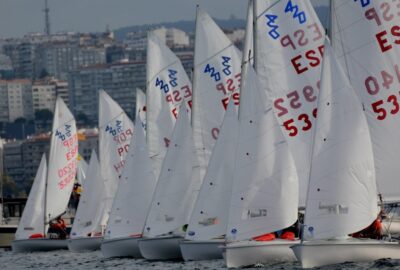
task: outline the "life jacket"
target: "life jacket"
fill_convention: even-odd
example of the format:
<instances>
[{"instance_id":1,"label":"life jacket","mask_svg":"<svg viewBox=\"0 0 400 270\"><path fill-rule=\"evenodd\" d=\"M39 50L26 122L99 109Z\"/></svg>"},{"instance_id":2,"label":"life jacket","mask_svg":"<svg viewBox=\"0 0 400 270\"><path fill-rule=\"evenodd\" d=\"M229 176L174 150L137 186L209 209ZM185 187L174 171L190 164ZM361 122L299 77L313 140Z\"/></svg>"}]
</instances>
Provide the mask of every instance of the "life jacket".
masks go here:
<instances>
[{"instance_id":1,"label":"life jacket","mask_svg":"<svg viewBox=\"0 0 400 270\"><path fill-rule=\"evenodd\" d=\"M258 241L271 241L276 239L274 238L276 238L274 233L268 233L266 234L254 237L253 240Z\"/></svg>"},{"instance_id":2,"label":"life jacket","mask_svg":"<svg viewBox=\"0 0 400 270\"><path fill-rule=\"evenodd\" d=\"M285 231L280 237L282 239L294 241L295 239L295 234L293 232L289 231Z\"/></svg>"},{"instance_id":3,"label":"life jacket","mask_svg":"<svg viewBox=\"0 0 400 270\"><path fill-rule=\"evenodd\" d=\"M44 238L44 235L40 233L35 233L37 234L33 234L29 236L29 239L33 239Z\"/></svg>"}]
</instances>

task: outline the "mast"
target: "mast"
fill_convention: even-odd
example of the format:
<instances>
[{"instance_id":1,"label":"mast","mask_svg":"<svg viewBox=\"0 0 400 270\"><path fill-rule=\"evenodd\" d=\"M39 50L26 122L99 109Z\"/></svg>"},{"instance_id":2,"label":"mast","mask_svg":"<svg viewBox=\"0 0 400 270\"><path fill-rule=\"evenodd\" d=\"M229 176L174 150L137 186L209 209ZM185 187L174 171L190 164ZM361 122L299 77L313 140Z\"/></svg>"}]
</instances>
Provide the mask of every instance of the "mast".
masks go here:
<instances>
[{"instance_id":1,"label":"mast","mask_svg":"<svg viewBox=\"0 0 400 270\"><path fill-rule=\"evenodd\" d=\"M257 43L257 9L257 0L251 0L249 1L253 1L253 50L254 48L253 57L253 65L256 72L258 71L257 68L257 57L256 57L258 49Z\"/></svg>"},{"instance_id":2,"label":"mast","mask_svg":"<svg viewBox=\"0 0 400 270\"><path fill-rule=\"evenodd\" d=\"M194 63L193 67L192 86L192 100L191 117L191 121L192 129L194 126L194 120L196 108L195 99L196 87L198 79L198 75L197 75L195 63ZM195 31L197 31L198 23L198 18L199 6L197 3L196 8L196 12L195 27ZM193 47L195 47L194 54L195 56L196 52L196 46ZM194 42L195 46L196 44L196 39ZM195 35L195 40L196 38L196 33Z\"/></svg>"},{"instance_id":3,"label":"mast","mask_svg":"<svg viewBox=\"0 0 400 270\"><path fill-rule=\"evenodd\" d=\"M1 209L0 224L3 224L4 206L4 200L3 183L3 168L4 170L3 161L3 142L1 138L0 139L0 177L1 199Z\"/></svg>"}]
</instances>

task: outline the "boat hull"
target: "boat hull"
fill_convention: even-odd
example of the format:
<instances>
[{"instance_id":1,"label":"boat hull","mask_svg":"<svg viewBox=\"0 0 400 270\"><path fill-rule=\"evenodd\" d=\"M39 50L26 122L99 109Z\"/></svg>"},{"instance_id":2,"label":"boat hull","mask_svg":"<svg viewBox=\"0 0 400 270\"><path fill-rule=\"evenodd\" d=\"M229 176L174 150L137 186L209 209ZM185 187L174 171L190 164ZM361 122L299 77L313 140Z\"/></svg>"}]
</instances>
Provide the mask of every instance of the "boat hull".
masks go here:
<instances>
[{"instance_id":1,"label":"boat hull","mask_svg":"<svg viewBox=\"0 0 400 270\"><path fill-rule=\"evenodd\" d=\"M99 250L100 248L101 242L103 238L102 236L98 237L80 237L76 238L68 239L68 249L73 252L92 251Z\"/></svg>"},{"instance_id":2,"label":"boat hull","mask_svg":"<svg viewBox=\"0 0 400 270\"><path fill-rule=\"evenodd\" d=\"M101 249L102 253L105 258L120 257L125 257L142 258L142 256L140 252L138 243L141 238L123 237L122 238L108 239L103 240L101 244Z\"/></svg>"},{"instance_id":3,"label":"boat hull","mask_svg":"<svg viewBox=\"0 0 400 270\"><path fill-rule=\"evenodd\" d=\"M180 243L183 239L183 237L175 236L169 237L144 238L139 241L139 247L141 255L146 259L151 260L177 260L182 259L182 256L180 248Z\"/></svg>"},{"instance_id":4,"label":"boat hull","mask_svg":"<svg viewBox=\"0 0 400 270\"><path fill-rule=\"evenodd\" d=\"M12 242L15 238L15 233L17 229L17 226L15 225L0 225L0 248L7 248L11 247L11 244Z\"/></svg>"},{"instance_id":5,"label":"boat hull","mask_svg":"<svg viewBox=\"0 0 400 270\"><path fill-rule=\"evenodd\" d=\"M223 259L221 246L225 245L225 239L219 239L217 240L199 241L195 241L185 240L180 243L180 247L183 259L186 261L209 260L218 259Z\"/></svg>"},{"instance_id":6,"label":"boat hull","mask_svg":"<svg viewBox=\"0 0 400 270\"><path fill-rule=\"evenodd\" d=\"M400 234L400 219L396 218L391 221L383 221L384 232L389 232L391 234Z\"/></svg>"},{"instance_id":7,"label":"boat hull","mask_svg":"<svg viewBox=\"0 0 400 270\"><path fill-rule=\"evenodd\" d=\"M349 239L345 240L333 240L309 241L298 244L291 247L303 268L309 268L341 263L348 262L367 262L385 258L400 259L400 244L397 242L391 242L366 239Z\"/></svg>"},{"instance_id":8,"label":"boat hull","mask_svg":"<svg viewBox=\"0 0 400 270\"><path fill-rule=\"evenodd\" d=\"M15 240L11 242L13 252L30 252L45 251L49 251L63 249L68 249L68 244L66 239L57 239L41 238L39 239L31 239Z\"/></svg>"},{"instance_id":9,"label":"boat hull","mask_svg":"<svg viewBox=\"0 0 400 270\"><path fill-rule=\"evenodd\" d=\"M224 257L228 268L235 268L254 265L257 264L265 264L273 262L287 262L296 261L296 257L290 247L297 243L300 243L300 241L293 241L287 240L277 239L272 241L243 241L232 243L227 244L224 248Z\"/></svg>"}]
</instances>

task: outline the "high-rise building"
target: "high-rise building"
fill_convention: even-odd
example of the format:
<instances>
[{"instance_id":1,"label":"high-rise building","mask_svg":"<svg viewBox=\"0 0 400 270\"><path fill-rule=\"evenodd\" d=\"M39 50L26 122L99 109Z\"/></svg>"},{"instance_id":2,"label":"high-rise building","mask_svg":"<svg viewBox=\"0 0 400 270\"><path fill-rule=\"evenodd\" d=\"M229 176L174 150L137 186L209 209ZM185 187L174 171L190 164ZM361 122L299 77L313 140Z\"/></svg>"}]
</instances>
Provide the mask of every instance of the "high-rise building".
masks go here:
<instances>
[{"instance_id":1,"label":"high-rise building","mask_svg":"<svg viewBox=\"0 0 400 270\"><path fill-rule=\"evenodd\" d=\"M46 78L39 80L34 81L32 87L33 111L35 112L39 110L42 110L46 109L54 112L56 97L60 96L68 106L69 101L68 84L66 81L62 81L58 80L53 77L46 77Z\"/></svg>"},{"instance_id":2,"label":"high-rise building","mask_svg":"<svg viewBox=\"0 0 400 270\"><path fill-rule=\"evenodd\" d=\"M0 80L0 96L4 97L4 100L7 100L8 122L13 122L18 118L33 119L32 94L31 88L32 86L31 81L26 79L16 79L14 80ZM6 103L0 101L0 106L4 106ZM7 98L5 98L5 93L7 93ZM2 119L6 114L4 113Z\"/></svg>"},{"instance_id":3,"label":"high-rise building","mask_svg":"<svg viewBox=\"0 0 400 270\"><path fill-rule=\"evenodd\" d=\"M145 88L146 82L146 76L145 61L136 61L134 62L127 62L99 65L84 68L71 72L69 77L70 105L75 116L82 114L86 115L92 122L97 123L98 119L98 91L104 89L125 111L132 118L135 112L136 88Z\"/></svg>"}]
</instances>

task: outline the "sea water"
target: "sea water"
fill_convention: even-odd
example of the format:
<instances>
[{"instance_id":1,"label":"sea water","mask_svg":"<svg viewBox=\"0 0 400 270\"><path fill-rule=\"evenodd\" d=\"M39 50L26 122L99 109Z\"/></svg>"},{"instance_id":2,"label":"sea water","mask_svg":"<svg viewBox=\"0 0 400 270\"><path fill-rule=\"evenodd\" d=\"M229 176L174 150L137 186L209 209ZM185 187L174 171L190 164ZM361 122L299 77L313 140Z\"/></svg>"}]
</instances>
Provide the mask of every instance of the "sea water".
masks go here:
<instances>
[{"instance_id":1,"label":"sea water","mask_svg":"<svg viewBox=\"0 0 400 270\"><path fill-rule=\"evenodd\" d=\"M169 262L149 261L142 259L119 258L109 259L104 259L100 251L81 253L73 253L66 250L46 252L24 253L15 253L0 249L0 270L38 269L76 270L81 269L117 269L115 270L125 269L162 270L160 269L173 270L177 269L184 270L209 270L226 269L223 260L215 260L196 262L191 262L173 261ZM388 269L400 269L400 260L395 260L383 259L374 262L366 263L346 263L317 268L320 269L338 270L347 269L351 270L362 269L377 269L381 270ZM269 269L276 270L301 269L300 264L296 262L294 263L273 263L248 269Z\"/></svg>"}]
</instances>

